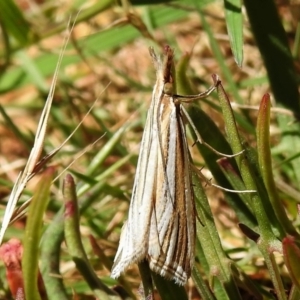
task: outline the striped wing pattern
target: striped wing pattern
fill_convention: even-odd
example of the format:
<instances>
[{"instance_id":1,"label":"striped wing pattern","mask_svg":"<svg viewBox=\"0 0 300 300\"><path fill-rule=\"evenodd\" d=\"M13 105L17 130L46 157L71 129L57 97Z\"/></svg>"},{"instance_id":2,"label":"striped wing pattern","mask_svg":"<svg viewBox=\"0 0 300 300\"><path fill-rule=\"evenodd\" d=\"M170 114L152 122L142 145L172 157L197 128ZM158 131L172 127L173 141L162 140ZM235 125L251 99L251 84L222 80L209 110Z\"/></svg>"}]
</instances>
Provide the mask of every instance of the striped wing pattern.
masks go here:
<instances>
[{"instance_id":1,"label":"striped wing pattern","mask_svg":"<svg viewBox=\"0 0 300 300\"><path fill-rule=\"evenodd\" d=\"M180 103L175 102L170 88L173 83L172 73L173 51L167 46L162 60L151 52L157 71L157 79L154 89L142 140L128 218L123 227L119 246L114 263L111 276L115 278L133 263L137 263L145 259L149 262L150 269L164 277L172 280L181 285L185 284L190 275L194 260L195 228L195 211L190 171L189 156L184 125L182 120Z\"/></svg>"}]
</instances>

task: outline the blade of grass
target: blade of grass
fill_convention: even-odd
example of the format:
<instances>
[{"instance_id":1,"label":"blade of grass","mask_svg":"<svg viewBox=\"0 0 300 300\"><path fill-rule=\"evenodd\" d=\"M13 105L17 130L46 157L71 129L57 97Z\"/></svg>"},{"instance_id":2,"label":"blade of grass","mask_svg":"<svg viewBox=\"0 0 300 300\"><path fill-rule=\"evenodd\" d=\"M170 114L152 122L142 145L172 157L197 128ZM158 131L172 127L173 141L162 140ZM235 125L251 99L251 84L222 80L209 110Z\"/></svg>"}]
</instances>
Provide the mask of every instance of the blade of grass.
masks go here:
<instances>
[{"instance_id":1,"label":"blade of grass","mask_svg":"<svg viewBox=\"0 0 300 300\"><path fill-rule=\"evenodd\" d=\"M194 267L192 271L192 277L196 287L197 287L199 293L202 298L202 299L209 300L214 300L216 299L214 295L210 289L208 287L197 267Z\"/></svg>"},{"instance_id":2,"label":"blade of grass","mask_svg":"<svg viewBox=\"0 0 300 300\"><path fill-rule=\"evenodd\" d=\"M49 89L48 84L47 84L45 79L40 71L36 65L36 63L26 52L21 50L15 53L15 57L17 58L19 62L19 66L23 69L26 75L32 79L32 82L42 93L47 94L47 93Z\"/></svg>"},{"instance_id":3,"label":"blade of grass","mask_svg":"<svg viewBox=\"0 0 300 300\"><path fill-rule=\"evenodd\" d=\"M111 137L101 150L95 155L93 159L89 165L87 172L87 175L93 175L95 172L99 167L99 165L103 164L104 161L111 153L115 146L116 147L126 130L128 130L132 125L128 122L118 129Z\"/></svg>"},{"instance_id":4,"label":"blade of grass","mask_svg":"<svg viewBox=\"0 0 300 300\"><path fill-rule=\"evenodd\" d=\"M224 0L226 22L228 34L232 51L234 55L236 63L242 68L243 56L243 25L242 10L241 12L242 5L241 0Z\"/></svg>"},{"instance_id":5,"label":"blade of grass","mask_svg":"<svg viewBox=\"0 0 300 300\"><path fill-rule=\"evenodd\" d=\"M19 45L23 46L27 44L29 40L30 26L26 19L24 18L23 14L16 4L11 0L7 0L3 1L0 1L0 16L1 22L4 27L4 30L6 30L18 41Z\"/></svg>"},{"instance_id":6,"label":"blade of grass","mask_svg":"<svg viewBox=\"0 0 300 300\"><path fill-rule=\"evenodd\" d=\"M48 297L48 300L67 300L69 299L64 286L62 277L59 270L60 260L61 242L62 244L64 236L63 229L63 221L62 214L57 213L55 217L52 221L43 235L41 246L41 272L44 282Z\"/></svg>"},{"instance_id":7,"label":"blade of grass","mask_svg":"<svg viewBox=\"0 0 300 300\"><path fill-rule=\"evenodd\" d=\"M278 103L292 110L297 118L299 117L300 105L296 71L294 67L293 60L289 47L289 43L285 32L279 17L275 3L273 0L245 0L244 3L246 9L253 33L265 64L268 74L273 93Z\"/></svg>"},{"instance_id":8,"label":"blade of grass","mask_svg":"<svg viewBox=\"0 0 300 300\"><path fill-rule=\"evenodd\" d=\"M2 222L0 234L0 244L1 244L6 230L8 226L19 198L26 186L27 182L31 179L34 174L34 170L37 164L43 149L44 139L46 134L47 124L53 99L58 73L62 60L63 55L67 45L70 34L69 36L68 34L62 47L58 61L56 63L56 67L55 71L48 96L43 110L41 114L35 138L33 147L31 151L28 159L23 171L19 175L8 201L5 211L5 214Z\"/></svg>"},{"instance_id":9,"label":"blade of grass","mask_svg":"<svg viewBox=\"0 0 300 300\"><path fill-rule=\"evenodd\" d=\"M43 175L38 185L29 208L24 240L24 251L22 261L22 267L24 282L24 286L26 299L39 300L41 299L38 288L38 274L39 252L39 246L42 232L43 224L43 216L47 206L48 205L50 189L54 173L54 168L49 168Z\"/></svg>"},{"instance_id":10,"label":"blade of grass","mask_svg":"<svg viewBox=\"0 0 300 300\"><path fill-rule=\"evenodd\" d=\"M238 103L243 103L243 100L240 95L236 84L233 79L234 77L225 62L224 56L222 54L220 47L218 43L214 37L212 30L206 19L206 17L204 13L200 7L199 9L198 2L195 2L196 7L201 20L203 26L209 38L211 47L215 57L222 71L224 77L225 77L228 84L228 87L234 98Z\"/></svg>"},{"instance_id":11,"label":"blade of grass","mask_svg":"<svg viewBox=\"0 0 300 300\"><path fill-rule=\"evenodd\" d=\"M78 42L79 48L84 49L85 57L95 56L98 53L111 50L119 47L140 36L140 33L130 25L127 25L122 27L112 28L97 32L97 33L81 39ZM154 7L150 7L149 11L154 22L155 28L161 27L171 22L180 20L184 18L189 14L186 11L176 8L161 6L159 10ZM15 67L6 72L1 79L0 86L0 91L8 89L21 87L31 82L31 78L27 75L19 68ZM49 53L47 53L38 57L34 60L36 66L40 71L43 77L51 76L54 72L54 67L57 62L57 55ZM62 64L63 67L76 63L81 62L81 56L71 55L65 55ZM68 51L73 48L70 45ZM65 24L64 26L61 30L65 28Z\"/></svg>"},{"instance_id":12,"label":"blade of grass","mask_svg":"<svg viewBox=\"0 0 300 300\"><path fill-rule=\"evenodd\" d=\"M120 298L115 292L111 290L98 278L89 262L82 243L80 235L79 222L79 212L76 193L75 186L72 176L68 174L64 181L64 190L65 212L64 216L65 220L65 231L65 237L69 252L72 258L75 263L77 268L83 276L96 296L100 299L107 300L120 300Z\"/></svg>"},{"instance_id":13,"label":"blade of grass","mask_svg":"<svg viewBox=\"0 0 300 300\"><path fill-rule=\"evenodd\" d=\"M284 206L279 197L275 183L274 178L272 166L270 144L269 128L270 126L270 108L271 106L270 97L267 93L263 98L261 102L258 116L257 125L257 149L259 165L263 180L265 185L268 192L271 203L279 222L280 222L286 233L299 238L299 235L286 214Z\"/></svg>"},{"instance_id":14,"label":"blade of grass","mask_svg":"<svg viewBox=\"0 0 300 300\"><path fill-rule=\"evenodd\" d=\"M18 139L18 141L22 142L27 149L30 150L32 147L32 141L25 135L24 134L20 129L20 127L15 124L15 123L9 116L2 105L0 105L0 112L5 122L7 127L13 132Z\"/></svg>"}]
</instances>

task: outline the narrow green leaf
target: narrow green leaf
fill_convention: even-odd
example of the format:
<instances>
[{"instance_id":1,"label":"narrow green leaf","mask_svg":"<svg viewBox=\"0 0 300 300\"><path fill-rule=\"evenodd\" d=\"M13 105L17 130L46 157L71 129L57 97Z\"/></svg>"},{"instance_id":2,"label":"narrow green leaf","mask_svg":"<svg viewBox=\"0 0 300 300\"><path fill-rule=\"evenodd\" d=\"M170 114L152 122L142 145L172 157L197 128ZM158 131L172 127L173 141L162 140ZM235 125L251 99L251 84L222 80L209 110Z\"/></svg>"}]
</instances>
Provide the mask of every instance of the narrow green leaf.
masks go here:
<instances>
[{"instance_id":1,"label":"narrow green leaf","mask_svg":"<svg viewBox=\"0 0 300 300\"><path fill-rule=\"evenodd\" d=\"M54 168L49 168L43 175L37 186L37 188L30 204L29 209L25 233L24 242L24 251L22 261L22 267L24 279L24 287L25 291L26 299L37 300L41 299L38 288L38 275L39 251L39 247L43 226L43 216L48 204L50 187L51 186L54 173Z\"/></svg>"},{"instance_id":2,"label":"narrow green leaf","mask_svg":"<svg viewBox=\"0 0 300 300\"><path fill-rule=\"evenodd\" d=\"M113 291L108 288L97 276L89 262L81 240L79 225L79 210L78 206L74 180L68 173L64 181L64 190L65 212L64 216L65 218L65 237L69 252L77 268L83 276L89 285L94 294L100 299L107 300L120 300L120 297Z\"/></svg>"},{"instance_id":3,"label":"narrow green leaf","mask_svg":"<svg viewBox=\"0 0 300 300\"><path fill-rule=\"evenodd\" d=\"M20 65L23 69L26 74L26 75L30 77L33 84L41 91L46 94L48 93L49 87L46 82L41 72L37 66L36 61L35 61L24 51L19 51L15 54L18 59L20 63Z\"/></svg>"},{"instance_id":4,"label":"narrow green leaf","mask_svg":"<svg viewBox=\"0 0 300 300\"><path fill-rule=\"evenodd\" d=\"M186 72L189 66L190 58L191 57L190 53L184 53L180 58L177 64L176 65L176 93L182 95L196 94L196 93L191 86L190 81L186 74Z\"/></svg>"},{"instance_id":5,"label":"narrow green leaf","mask_svg":"<svg viewBox=\"0 0 300 300\"><path fill-rule=\"evenodd\" d=\"M78 45L84 52L83 54L87 57L98 55L102 52L114 49L114 48L119 47L131 41L135 38L140 36L140 34L136 29L129 25L121 27L114 27L89 36L78 41ZM188 12L183 10L165 6L160 6L160 8L154 7L149 7L149 12L153 21L155 28L161 27L171 22L182 19L188 15ZM19 68L12 68L2 76L0 83L0 91L12 88L12 86L15 88L22 86L33 80L24 71ZM55 67L58 59L57 55L49 53L44 54L34 60L37 68L39 69L43 77L51 76L54 72ZM81 56L72 55L65 55L62 64L62 68L68 65L80 62L82 60ZM65 23L61 30L61 31L65 29ZM67 48L70 50L71 46Z\"/></svg>"},{"instance_id":6,"label":"narrow green leaf","mask_svg":"<svg viewBox=\"0 0 300 300\"><path fill-rule=\"evenodd\" d=\"M295 39L292 52L293 53L293 57L297 60L299 60L300 48L300 24L298 21L295 37Z\"/></svg>"},{"instance_id":7,"label":"narrow green leaf","mask_svg":"<svg viewBox=\"0 0 300 300\"><path fill-rule=\"evenodd\" d=\"M48 297L48 300L67 300L69 299L67 294L63 283L63 279L60 273L60 259L61 245L63 241L64 236L63 231L63 222L62 213L57 213L57 214L48 227L46 231L43 236L41 247L41 272L44 282Z\"/></svg>"},{"instance_id":8,"label":"narrow green leaf","mask_svg":"<svg viewBox=\"0 0 300 300\"><path fill-rule=\"evenodd\" d=\"M272 90L278 103L292 110L296 116L299 116L300 107L298 85L296 72L287 37L277 11L276 5L274 0L245 0L244 3L252 29L254 35L259 49L262 55L268 74Z\"/></svg>"},{"instance_id":9,"label":"narrow green leaf","mask_svg":"<svg viewBox=\"0 0 300 300\"><path fill-rule=\"evenodd\" d=\"M17 126L14 121L6 112L3 106L1 104L0 107L0 113L5 122L6 126L13 132L18 139L18 141L23 143L26 148L30 151L32 147L32 140L31 140L23 133L22 132L20 126Z\"/></svg>"},{"instance_id":10,"label":"narrow green leaf","mask_svg":"<svg viewBox=\"0 0 300 300\"><path fill-rule=\"evenodd\" d=\"M192 271L192 275L193 281L202 299L210 300L214 300L216 299L212 292L207 285L207 283L200 272L199 271L197 266L195 266ZM202 260L201 263L202 265Z\"/></svg>"},{"instance_id":11,"label":"narrow green leaf","mask_svg":"<svg viewBox=\"0 0 300 300\"><path fill-rule=\"evenodd\" d=\"M3 0L5 1L0 1L0 17L2 26L6 28L4 29L9 32L18 42L21 45L25 45L27 44L29 40L29 36L30 28L29 24L18 7L17 6L14 1L10 0Z\"/></svg>"},{"instance_id":12,"label":"narrow green leaf","mask_svg":"<svg viewBox=\"0 0 300 300\"><path fill-rule=\"evenodd\" d=\"M211 48L218 63L222 71L223 75L227 81L230 90L233 95L234 99L239 103L243 103L243 100L239 93L239 90L236 83L233 79L234 77L231 72L229 68L225 63L225 59L221 51L220 46L216 39L215 40L214 34L211 27L208 23L206 19L207 18L204 13L199 6L198 1L197 4L198 11L203 27L207 34L209 38Z\"/></svg>"},{"instance_id":13,"label":"narrow green leaf","mask_svg":"<svg viewBox=\"0 0 300 300\"><path fill-rule=\"evenodd\" d=\"M120 142L120 140L125 132L131 125L129 122L125 124L114 133L108 141L102 148L94 157L92 161L90 163L87 172L88 175L93 175L97 169L101 166L106 158L110 155L113 150Z\"/></svg>"},{"instance_id":14,"label":"narrow green leaf","mask_svg":"<svg viewBox=\"0 0 300 300\"><path fill-rule=\"evenodd\" d=\"M261 172L264 183L268 192L271 203L279 222L280 222L286 233L292 235L298 235L298 234L286 214L285 209L282 203L278 194L274 179L272 163L270 144L269 128L270 126L270 108L271 106L270 97L267 93L263 98L260 105L257 123L257 149L260 172Z\"/></svg>"},{"instance_id":15,"label":"narrow green leaf","mask_svg":"<svg viewBox=\"0 0 300 300\"><path fill-rule=\"evenodd\" d=\"M267 198L264 192L264 188L258 180L258 176L255 172L255 164L250 162L250 158L248 153L242 153L246 150L241 142L241 138L239 134L233 112L231 107L229 98L221 83L217 88L219 99L222 109L226 127L227 139L232 149L235 154L239 153L241 154L235 156L235 160L242 178L244 182L246 189L258 191L255 193L250 193L249 196L251 203L253 203L253 210L257 218L258 223L261 229L267 236L269 235L270 240L273 239L273 236L270 225L270 221L267 215L262 202L261 198L265 196Z\"/></svg>"},{"instance_id":16,"label":"narrow green leaf","mask_svg":"<svg viewBox=\"0 0 300 300\"><path fill-rule=\"evenodd\" d=\"M242 66L243 58L243 21L241 8L242 6L241 0L224 0L226 22L231 48L235 58L236 63L241 67Z\"/></svg>"}]
</instances>

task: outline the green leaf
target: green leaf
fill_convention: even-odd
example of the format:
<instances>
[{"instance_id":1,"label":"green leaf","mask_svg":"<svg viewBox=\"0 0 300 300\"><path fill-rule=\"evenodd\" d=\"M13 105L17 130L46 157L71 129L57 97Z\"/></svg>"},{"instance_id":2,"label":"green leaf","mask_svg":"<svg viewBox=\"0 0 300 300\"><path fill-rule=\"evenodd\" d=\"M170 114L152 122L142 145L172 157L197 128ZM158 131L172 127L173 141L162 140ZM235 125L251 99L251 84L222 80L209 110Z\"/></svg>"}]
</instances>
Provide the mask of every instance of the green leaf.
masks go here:
<instances>
[{"instance_id":1,"label":"green leaf","mask_svg":"<svg viewBox=\"0 0 300 300\"><path fill-rule=\"evenodd\" d=\"M63 68L71 64L75 64L82 61L81 55L83 55L87 58L98 55L102 52L112 50L125 44L140 36L140 32L138 31L130 25L126 25L122 27L114 27L108 29L78 40L79 47L84 52L80 55L65 55L63 59L61 67ZM149 7L148 13L150 14L153 21L153 25L155 28L159 28L171 22L177 21L182 19L189 14L183 10L165 6L161 6L158 10L157 7ZM9 70L1 77L0 86L0 91L13 88L15 89L24 85L32 81L31 75L18 67L14 67ZM40 73L44 77L51 76L54 72L58 57L56 54L46 53L34 59L34 62ZM72 46L68 47L68 51L72 49ZM64 26L61 30L65 30Z\"/></svg>"},{"instance_id":2,"label":"green leaf","mask_svg":"<svg viewBox=\"0 0 300 300\"><path fill-rule=\"evenodd\" d=\"M243 20L242 16L241 7L242 5L241 0L224 0L225 10L225 15L227 27L231 48L235 58L236 63L241 67L242 66L243 56L243 23L242 25Z\"/></svg>"},{"instance_id":3,"label":"green leaf","mask_svg":"<svg viewBox=\"0 0 300 300\"><path fill-rule=\"evenodd\" d=\"M63 191L65 204L65 208L64 219L65 217L64 228L65 238L68 248L70 254L78 270L83 276L93 292L99 299L108 300L121 300L117 293L107 287L98 277L92 267L88 259L82 242L81 237L79 226L79 220L80 220L78 203L75 188L75 184L73 179L71 175L67 174L64 180L64 187Z\"/></svg>"},{"instance_id":4,"label":"green leaf","mask_svg":"<svg viewBox=\"0 0 300 300\"><path fill-rule=\"evenodd\" d=\"M1 20L0 24L2 25L3 29L10 33L18 42L21 45L26 45L29 40L29 36L30 28L29 24L24 17L20 10L12 0L5 0L0 2L0 20Z\"/></svg>"},{"instance_id":5,"label":"green leaf","mask_svg":"<svg viewBox=\"0 0 300 300\"><path fill-rule=\"evenodd\" d=\"M294 67L293 58L290 51L287 37L278 14L274 0L245 0L244 3L252 29L254 35L259 49L263 58L265 66L267 70L272 90L277 101L282 105L292 110L297 117L300 111L299 96L296 71Z\"/></svg>"},{"instance_id":6,"label":"green leaf","mask_svg":"<svg viewBox=\"0 0 300 300\"><path fill-rule=\"evenodd\" d=\"M43 216L48 204L50 187L51 186L54 172L54 168L49 168L43 175L41 179L38 184L37 188L30 204L25 233L24 242L24 251L22 261L22 266L24 281L24 287L25 291L26 299L37 300L41 299L37 285L38 281L38 275L39 251L39 247L43 226Z\"/></svg>"},{"instance_id":7,"label":"green leaf","mask_svg":"<svg viewBox=\"0 0 300 300\"><path fill-rule=\"evenodd\" d=\"M37 66L36 61L35 61L24 51L19 51L16 53L16 57L20 62L20 66L31 79L35 86L41 91L45 93L49 90L49 87L45 79Z\"/></svg>"},{"instance_id":8,"label":"green leaf","mask_svg":"<svg viewBox=\"0 0 300 300\"><path fill-rule=\"evenodd\" d=\"M274 178L270 146L270 135L269 131L270 123L270 108L271 106L270 97L267 93L263 98L260 105L257 123L257 149L260 172L261 172L264 183L268 192L271 203L276 215L276 216L287 234L298 235L298 234L286 214L285 209L281 200L278 194Z\"/></svg>"}]
</instances>

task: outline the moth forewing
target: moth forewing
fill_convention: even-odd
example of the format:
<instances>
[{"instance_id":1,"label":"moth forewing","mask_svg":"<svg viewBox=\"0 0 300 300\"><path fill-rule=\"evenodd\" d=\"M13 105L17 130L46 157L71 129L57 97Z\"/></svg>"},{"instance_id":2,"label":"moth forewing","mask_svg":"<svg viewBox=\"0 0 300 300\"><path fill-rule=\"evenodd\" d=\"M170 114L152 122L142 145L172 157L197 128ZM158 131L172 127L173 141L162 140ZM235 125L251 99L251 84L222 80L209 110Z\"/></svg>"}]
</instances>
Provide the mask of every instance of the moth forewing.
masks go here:
<instances>
[{"instance_id":1,"label":"moth forewing","mask_svg":"<svg viewBox=\"0 0 300 300\"><path fill-rule=\"evenodd\" d=\"M111 276L116 279L129 265L145 260L149 262L150 269L164 277L172 280L181 285L185 284L190 276L194 261L195 235L195 213L194 198L191 177L189 155L182 113L181 99L189 101L204 97L214 89L212 87L205 93L194 96L183 97L174 95L172 88L174 79L172 75L173 51L167 46L162 60L152 50L150 51L156 70L157 77L143 135L127 222L123 227L119 246L114 263Z\"/></svg>"},{"instance_id":2,"label":"moth forewing","mask_svg":"<svg viewBox=\"0 0 300 300\"><path fill-rule=\"evenodd\" d=\"M189 158L184 127L180 113L180 105L175 106L172 97L168 97L170 102L169 106L173 108L169 116L168 134L169 138L167 147L168 153L166 164L166 179L164 182L163 192L170 197L160 198L165 200L165 205L159 205L167 208L164 215L162 215L158 224L158 229L162 229L160 237L162 251L159 257L150 257L150 269L158 273L167 278L172 279L179 284L185 284L190 275L194 260L195 221L195 213L189 166Z\"/></svg>"},{"instance_id":3,"label":"moth forewing","mask_svg":"<svg viewBox=\"0 0 300 300\"><path fill-rule=\"evenodd\" d=\"M144 260L148 254L150 240L153 246L150 250L154 253L159 253L160 249L157 232L149 230L150 224L157 221L153 213L154 199L157 181L157 176L158 158L160 150L158 132L158 105L163 92L163 82L162 73L158 71L162 68L159 60L153 52L152 55L157 71L157 80L153 91L151 104L147 114L147 118L142 139L134 183L130 205L129 209L128 220L123 227L118 250L114 262L111 275L113 278L117 278L131 264Z\"/></svg>"},{"instance_id":4,"label":"moth forewing","mask_svg":"<svg viewBox=\"0 0 300 300\"><path fill-rule=\"evenodd\" d=\"M148 247L148 241L147 237L149 233L149 229L153 204L153 190L155 189L156 165L155 161L157 160L158 152L157 138L153 140L153 135L151 130L144 130L137 167L127 222L123 226L118 250L115 258L111 276L114 278L119 277L120 273L124 271L128 266L144 259L147 253ZM152 103L148 113L145 128L152 128L152 120L153 106Z\"/></svg>"}]
</instances>

